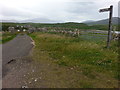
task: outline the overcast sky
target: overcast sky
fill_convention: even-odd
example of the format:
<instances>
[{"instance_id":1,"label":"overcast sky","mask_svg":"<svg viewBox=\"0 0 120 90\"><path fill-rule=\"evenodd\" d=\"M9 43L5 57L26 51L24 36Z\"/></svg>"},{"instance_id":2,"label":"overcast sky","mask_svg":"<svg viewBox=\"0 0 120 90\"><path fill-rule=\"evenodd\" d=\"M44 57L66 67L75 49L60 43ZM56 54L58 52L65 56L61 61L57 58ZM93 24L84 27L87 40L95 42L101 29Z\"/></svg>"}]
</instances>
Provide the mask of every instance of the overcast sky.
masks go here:
<instances>
[{"instance_id":1,"label":"overcast sky","mask_svg":"<svg viewBox=\"0 0 120 90\"><path fill-rule=\"evenodd\" d=\"M118 4L119 0L0 0L0 19L7 20L11 20L9 19L15 20L19 20L34 19L38 19L38 18L42 20L43 21L47 22L47 19L49 23L49 21L66 22L80 22L88 20L99 20L108 18L108 12L101 13L97 12L102 8L107 8L111 5L113 5L114 9L113 11L114 11L113 15L114 17L118 17Z\"/></svg>"}]
</instances>

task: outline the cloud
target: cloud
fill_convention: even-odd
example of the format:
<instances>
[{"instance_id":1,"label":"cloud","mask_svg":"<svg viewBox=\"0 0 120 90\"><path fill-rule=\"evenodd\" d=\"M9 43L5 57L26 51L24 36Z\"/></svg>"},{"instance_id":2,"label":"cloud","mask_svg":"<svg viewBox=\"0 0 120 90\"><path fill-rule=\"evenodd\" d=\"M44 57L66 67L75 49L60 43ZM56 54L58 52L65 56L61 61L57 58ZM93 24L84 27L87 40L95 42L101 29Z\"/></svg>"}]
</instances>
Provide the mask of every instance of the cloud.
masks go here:
<instances>
[{"instance_id":1,"label":"cloud","mask_svg":"<svg viewBox=\"0 0 120 90\"><path fill-rule=\"evenodd\" d=\"M119 0L118 7L118 16L120 19L120 2Z\"/></svg>"},{"instance_id":2,"label":"cloud","mask_svg":"<svg viewBox=\"0 0 120 90\"><path fill-rule=\"evenodd\" d=\"M42 16L40 17L46 16L41 13L39 13L32 11L31 11L21 8L15 8L7 6L2 6L1 14L3 17L4 18L10 18L14 19L12 18L22 19L35 18L33 17Z\"/></svg>"},{"instance_id":3,"label":"cloud","mask_svg":"<svg viewBox=\"0 0 120 90\"><path fill-rule=\"evenodd\" d=\"M0 12L0 17L2 17L2 19L9 19L22 20L29 19L40 18L44 18L43 21L44 19L47 23L47 19L49 23L50 20L55 21L65 21L63 22L69 21L74 22L72 21L79 22L87 20L95 20L104 19L108 17L108 12L104 13L100 13L98 12L100 8L104 8L108 7L112 4L114 7L114 16L118 16L118 1L120 0L93 0L95 1L91 0L2 0L0 6L1 9L2 7L2 12Z\"/></svg>"}]
</instances>

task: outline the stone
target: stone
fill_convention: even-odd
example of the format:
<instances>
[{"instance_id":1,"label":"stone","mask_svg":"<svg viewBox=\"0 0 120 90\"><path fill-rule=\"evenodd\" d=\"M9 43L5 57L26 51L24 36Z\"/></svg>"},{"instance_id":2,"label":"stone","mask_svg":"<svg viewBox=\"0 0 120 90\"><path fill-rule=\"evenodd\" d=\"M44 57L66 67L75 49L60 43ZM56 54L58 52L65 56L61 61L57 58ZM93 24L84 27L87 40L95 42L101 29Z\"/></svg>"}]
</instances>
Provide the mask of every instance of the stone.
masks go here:
<instances>
[{"instance_id":1,"label":"stone","mask_svg":"<svg viewBox=\"0 0 120 90\"><path fill-rule=\"evenodd\" d=\"M20 88L28 88L28 86L23 86Z\"/></svg>"},{"instance_id":2,"label":"stone","mask_svg":"<svg viewBox=\"0 0 120 90\"><path fill-rule=\"evenodd\" d=\"M36 82L37 80L38 79L33 80Z\"/></svg>"}]
</instances>

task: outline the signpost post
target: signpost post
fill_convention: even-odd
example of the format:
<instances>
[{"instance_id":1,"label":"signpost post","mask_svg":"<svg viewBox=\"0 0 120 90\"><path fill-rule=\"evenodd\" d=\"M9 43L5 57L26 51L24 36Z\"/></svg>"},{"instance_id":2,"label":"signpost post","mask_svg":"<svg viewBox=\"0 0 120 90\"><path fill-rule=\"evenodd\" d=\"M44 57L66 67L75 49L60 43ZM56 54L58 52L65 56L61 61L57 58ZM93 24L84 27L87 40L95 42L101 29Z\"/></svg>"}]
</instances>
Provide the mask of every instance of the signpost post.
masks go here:
<instances>
[{"instance_id":1,"label":"signpost post","mask_svg":"<svg viewBox=\"0 0 120 90\"><path fill-rule=\"evenodd\" d=\"M109 11L110 12L109 15L109 24L108 35L107 44L107 48L111 47L110 46L111 37L112 25L112 16L113 10L113 6L111 4L110 8L100 9L99 12L104 12Z\"/></svg>"}]
</instances>

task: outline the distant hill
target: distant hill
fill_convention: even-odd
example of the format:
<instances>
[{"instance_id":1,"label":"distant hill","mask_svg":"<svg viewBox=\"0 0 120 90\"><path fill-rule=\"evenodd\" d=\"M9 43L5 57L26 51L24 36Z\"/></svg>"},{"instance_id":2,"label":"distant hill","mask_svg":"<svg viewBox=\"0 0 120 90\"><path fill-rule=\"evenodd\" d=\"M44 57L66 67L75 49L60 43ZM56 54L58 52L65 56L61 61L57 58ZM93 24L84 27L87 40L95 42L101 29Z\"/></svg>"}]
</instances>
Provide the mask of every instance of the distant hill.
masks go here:
<instances>
[{"instance_id":1,"label":"distant hill","mask_svg":"<svg viewBox=\"0 0 120 90\"><path fill-rule=\"evenodd\" d=\"M13 19L9 20L0 20L0 22L6 23L4 22L9 23L54 23L63 22L61 21L56 21L46 18L32 18L34 19L30 19L20 20L11 20Z\"/></svg>"},{"instance_id":2,"label":"distant hill","mask_svg":"<svg viewBox=\"0 0 120 90\"><path fill-rule=\"evenodd\" d=\"M18 23L20 21L14 20L10 19L12 20L0 20L0 22L4 22L13 23Z\"/></svg>"},{"instance_id":3,"label":"distant hill","mask_svg":"<svg viewBox=\"0 0 120 90\"><path fill-rule=\"evenodd\" d=\"M0 22L6 23L4 22L9 23L60 23L64 21L57 21L51 20L47 18L35 18L33 19L19 20L11 20L13 19L9 20L0 20ZM82 23L89 25L106 25L110 22L109 21L108 19L102 19L104 20L95 21L91 20L83 21ZM118 24L118 20L120 24L120 18L116 17L112 17L114 18L112 20L114 21L112 21L114 25L117 24ZM65 22L68 23L74 23L79 24L76 22Z\"/></svg>"},{"instance_id":4,"label":"distant hill","mask_svg":"<svg viewBox=\"0 0 120 90\"><path fill-rule=\"evenodd\" d=\"M91 21L87 22L88 21L84 22L83 23L90 25L105 25L109 23L109 19L105 19L103 20L95 21L93 21L89 22ZM120 25L120 18L116 17L113 17L112 19L112 23L115 25L119 23Z\"/></svg>"},{"instance_id":5,"label":"distant hill","mask_svg":"<svg viewBox=\"0 0 120 90\"><path fill-rule=\"evenodd\" d=\"M57 21L51 20L47 18L35 18L33 19L29 19L21 21L21 22L25 23L23 22L27 23L31 22L32 23L57 23Z\"/></svg>"},{"instance_id":6,"label":"distant hill","mask_svg":"<svg viewBox=\"0 0 120 90\"><path fill-rule=\"evenodd\" d=\"M96 22L92 20L88 20L86 21L81 22L83 23L87 23Z\"/></svg>"}]
</instances>

